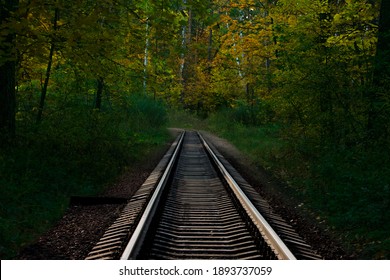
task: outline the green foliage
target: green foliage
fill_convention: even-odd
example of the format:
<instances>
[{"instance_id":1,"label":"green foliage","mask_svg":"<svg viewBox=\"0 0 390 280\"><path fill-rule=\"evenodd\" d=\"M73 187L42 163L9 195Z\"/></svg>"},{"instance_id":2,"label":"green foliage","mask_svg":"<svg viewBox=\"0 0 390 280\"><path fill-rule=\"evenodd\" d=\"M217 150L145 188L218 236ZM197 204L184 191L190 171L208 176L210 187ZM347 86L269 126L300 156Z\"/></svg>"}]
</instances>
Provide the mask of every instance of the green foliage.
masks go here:
<instances>
[{"instance_id":1,"label":"green foliage","mask_svg":"<svg viewBox=\"0 0 390 280\"><path fill-rule=\"evenodd\" d=\"M310 162L310 179L303 188L306 193L308 203L312 208L316 207L325 220L345 238L350 249L356 253L358 258L388 259L390 257L387 234L390 224L389 208L390 204L390 194L389 189L390 175L389 162L388 158L382 156L383 151L377 149L373 150L349 149L322 149L319 157ZM383 241L382 248L380 245Z\"/></svg>"},{"instance_id":2,"label":"green foliage","mask_svg":"<svg viewBox=\"0 0 390 280\"><path fill-rule=\"evenodd\" d=\"M249 105L246 101L237 101L231 110L227 110L231 113L230 119L245 125L253 125L251 126L259 125L267 123L271 120L273 115L273 111L270 105L263 100L257 99L259 100L252 100Z\"/></svg>"},{"instance_id":3,"label":"green foliage","mask_svg":"<svg viewBox=\"0 0 390 280\"><path fill-rule=\"evenodd\" d=\"M202 119L192 111L190 110L183 110L171 108L169 111L168 118L168 126L174 128L181 128L191 130L197 130L206 129L207 127L205 122L204 119Z\"/></svg>"},{"instance_id":4,"label":"green foliage","mask_svg":"<svg viewBox=\"0 0 390 280\"><path fill-rule=\"evenodd\" d=\"M162 102L153 100L151 97L140 95L134 95L130 97L130 105L129 114L136 119L138 119L141 126L138 127L138 131L143 131L145 123L149 127L155 127L159 128L163 126L167 122L167 118L166 109Z\"/></svg>"},{"instance_id":5,"label":"green foliage","mask_svg":"<svg viewBox=\"0 0 390 280\"><path fill-rule=\"evenodd\" d=\"M19 126L18 141L14 146L0 150L0 183L1 187L0 192L1 201L0 212L1 241L0 254L3 258L13 258L20 248L28 244L45 231L61 216L68 206L69 197L73 195L98 195L108 183L115 179L125 166L131 166L141 161L148 153L152 153L158 147L165 144L168 139L168 133L163 129L167 118L165 107L161 104L145 96L132 96L126 108L108 112L90 109L85 106L76 105L51 112L39 125Z\"/></svg>"},{"instance_id":6,"label":"green foliage","mask_svg":"<svg viewBox=\"0 0 390 280\"><path fill-rule=\"evenodd\" d=\"M347 251L359 259L390 259L390 247L388 235L390 223L389 209L390 205L390 163L388 157L382 155L389 153L388 149L381 146L372 147L368 149L361 145L353 147L327 145L322 146L303 137L299 138L286 132L286 127L272 122L262 125L245 125L238 121L233 119L234 114L233 109L225 109L212 114L206 120L200 120L188 112L175 113L169 117L174 121L169 125L194 129L209 130L228 140L247 156L252 164L261 166L268 170L272 175L286 183L285 194L299 201L301 206L309 210L324 228L340 238Z\"/></svg>"},{"instance_id":7,"label":"green foliage","mask_svg":"<svg viewBox=\"0 0 390 280\"><path fill-rule=\"evenodd\" d=\"M331 230L342 237L346 248L355 254L356 258L371 259L388 259L390 255L388 236L390 221L389 209L390 205L390 190L389 186L390 178L389 159L382 155L388 153L377 147L373 150L364 150L360 148L347 148L315 146L309 142L294 143L289 139L283 139L283 132L278 127L270 126L249 127L227 122L228 118L220 117L210 120L217 132L231 141L243 152L251 158L253 162L269 169L274 175L288 183L290 195L295 197L316 213L318 219L326 224Z\"/></svg>"},{"instance_id":8,"label":"green foliage","mask_svg":"<svg viewBox=\"0 0 390 280\"><path fill-rule=\"evenodd\" d=\"M207 120L207 126L210 130L232 142L237 148L247 155L254 164L257 164L267 169L272 168L276 160L280 157L285 156L287 145L280 137L281 133L281 126L274 123L268 123L264 125L246 125L236 120L232 119L235 113L230 110L225 109L212 114Z\"/></svg>"}]
</instances>

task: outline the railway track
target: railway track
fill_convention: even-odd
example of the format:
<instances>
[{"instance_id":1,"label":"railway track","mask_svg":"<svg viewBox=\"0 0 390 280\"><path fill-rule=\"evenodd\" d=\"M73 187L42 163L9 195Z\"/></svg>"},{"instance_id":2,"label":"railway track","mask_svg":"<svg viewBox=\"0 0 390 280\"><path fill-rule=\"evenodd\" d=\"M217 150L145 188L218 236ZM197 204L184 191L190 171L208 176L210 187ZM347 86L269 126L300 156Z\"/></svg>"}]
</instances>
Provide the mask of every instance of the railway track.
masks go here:
<instances>
[{"instance_id":1,"label":"railway track","mask_svg":"<svg viewBox=\"0 0 390 280\"><path fill-rule=\"evenodd\" d=\"M271 207L238 173L227 161L196 132L186 132L179 136L154 171L127 204L121 215L107 231L89 254L87 259L320 259L321 257L313 251L291 227L283 219L273 212Z\"/></svg>"}]
</instances>

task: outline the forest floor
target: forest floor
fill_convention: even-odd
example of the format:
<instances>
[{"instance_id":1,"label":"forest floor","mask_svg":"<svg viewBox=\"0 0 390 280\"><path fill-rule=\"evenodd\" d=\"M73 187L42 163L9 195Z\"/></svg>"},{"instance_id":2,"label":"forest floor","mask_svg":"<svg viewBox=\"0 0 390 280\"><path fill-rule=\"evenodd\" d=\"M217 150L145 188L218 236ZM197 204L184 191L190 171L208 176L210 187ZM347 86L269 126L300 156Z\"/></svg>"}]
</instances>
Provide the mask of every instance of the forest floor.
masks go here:
<instances>
[{"instance_id":1,"label":"forest floor","mask_svg":"<svg viewBox=\"0 0 390 280\"><path fill-rule=\"evenodd\" d=\"M353 255L348 254L343 250L340 240L316 220L314 214L304 208L300 202L292 199L283 183L275 179L264 170L254 165L229 142L203 130L202 135L212 143L252 186L256 188L262 196L268 200L278 214L291 223L299 234L325 259L354 259ZM125 204L101 204L99 205L70 205L63 218L59 220L57 224L34 243L22 249L17 259L84 259L95 244L103 234L108 226L118 217ZM124 172L115 183L107 187L103 196L122 198L129 198L142 184L157 164L169 146L168 144L141 164ZM170 129L173 136L180 132L180 129Z\"/></svg>"}]
</instances>

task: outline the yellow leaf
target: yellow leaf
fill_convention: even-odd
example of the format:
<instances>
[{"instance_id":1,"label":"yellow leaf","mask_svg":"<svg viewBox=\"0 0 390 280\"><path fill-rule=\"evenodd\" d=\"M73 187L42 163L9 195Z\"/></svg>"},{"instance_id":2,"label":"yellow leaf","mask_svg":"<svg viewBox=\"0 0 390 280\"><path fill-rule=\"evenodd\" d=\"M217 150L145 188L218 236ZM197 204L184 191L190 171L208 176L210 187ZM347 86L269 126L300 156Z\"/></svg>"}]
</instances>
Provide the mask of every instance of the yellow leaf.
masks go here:
<instances>
[{"instance_id":1,"label":"yellow leaf","mask_svg":"<svg viewBox=\"0 0 390 280\"><path fill-rule=\"evenodd\" d=\"M335 14L333 20L334 18L334 22L336 23L340 23L341 19L341 15L339 14Z\"/></svg>"}]
</instances>

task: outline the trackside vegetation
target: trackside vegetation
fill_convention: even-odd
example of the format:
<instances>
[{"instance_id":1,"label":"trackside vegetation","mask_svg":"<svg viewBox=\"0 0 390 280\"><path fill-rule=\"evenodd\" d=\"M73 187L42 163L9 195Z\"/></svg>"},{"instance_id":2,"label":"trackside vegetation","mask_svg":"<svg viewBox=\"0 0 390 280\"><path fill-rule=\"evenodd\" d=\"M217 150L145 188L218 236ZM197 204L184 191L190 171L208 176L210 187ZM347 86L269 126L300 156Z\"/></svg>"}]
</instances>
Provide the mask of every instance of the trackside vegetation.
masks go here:
<instances>
[{"instance_id":1,"label":"trackside vegetation","mask_svg":"<svg viewBox=\"0 0 390 280\"><path fill-rule=\"evenodd\" d=\"M298 141L289 134L289 127L279 123L271 122L258 125L243 124L241 115L237 117L237 113L232 110L220 110L206 118L200 117L193 113L186 111L179 111L170 115L170 125L192 129L210 131L234 144L253 164L265 168L270 175L284 183L286 195L292 196L299 206L312 213L320 226L341 241L346 251L351 257L359 259L389 259L390 241L388 236L390 215L388 211L389 207L390 189L388 183L390 179L389 158L383 156L383 147L373 148L366 150L362 148L347 149L338 147L332 147L314 146L304 138Z\"/></svg>"},{"instance_id":2,"label":"trackside vegetation","mask_svg":"<svg viewBox=\"0 0 390 280\"><path fill-rule=\"evenodd\" d=\"M123 172L125 168L130 169L140 163L151 154L164 147L171 138L165 128L166 108L149 97L135 95L127 100L128 104L122 108L99 111L81 106L54 110L52 115L46 116L38 126L33 118L30 124L18 128L15 143L0 151L0 195L1 199L0 234L0 254L2 259L16 257L19 250L35 240L52 226L63 214L69 205L70 196L93 196L98 195Z\"/></svg>"}]
</instances>

